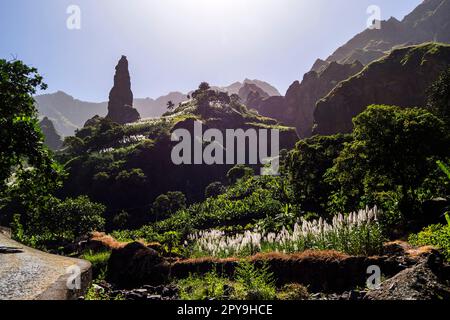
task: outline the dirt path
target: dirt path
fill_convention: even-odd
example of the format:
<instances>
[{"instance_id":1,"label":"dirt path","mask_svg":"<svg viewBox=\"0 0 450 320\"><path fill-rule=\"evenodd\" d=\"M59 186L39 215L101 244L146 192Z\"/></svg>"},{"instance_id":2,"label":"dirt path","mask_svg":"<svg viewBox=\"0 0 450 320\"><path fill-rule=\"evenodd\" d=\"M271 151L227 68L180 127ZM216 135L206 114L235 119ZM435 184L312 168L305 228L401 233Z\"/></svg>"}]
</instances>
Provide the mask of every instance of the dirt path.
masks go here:
<instances>
[{"instance_id":1,"label":"dirt path","mask_svg":"<svg viewBox=\"0 0 450 320\"><path fill-rule=\"evenodd\" d=\"M22 245L10 239L4 234L0 232L0 300L31 300L48 299L63 300L79 296L81 292L70 292L67 288L66 284L67 280L70 275L66 273L67 268L75 265L79 266L83 275L82 285L86 286L90 279L90 264L85 261L48 254ZM8 250L1 250L3 246L10 249Z\"/></svg>"}]
</instances>

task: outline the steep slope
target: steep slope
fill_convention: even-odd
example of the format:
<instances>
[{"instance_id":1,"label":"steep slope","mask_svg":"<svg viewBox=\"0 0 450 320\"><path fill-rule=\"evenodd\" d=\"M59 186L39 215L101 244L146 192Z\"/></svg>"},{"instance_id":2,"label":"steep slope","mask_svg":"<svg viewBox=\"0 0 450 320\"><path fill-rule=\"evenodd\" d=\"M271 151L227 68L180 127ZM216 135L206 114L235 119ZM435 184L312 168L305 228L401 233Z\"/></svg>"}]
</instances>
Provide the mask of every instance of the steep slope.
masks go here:
<instances>
[{"instance_id":1,"label":"steep slope","mask_svg":"<svg viewBox=\"0 0 450 320\"><path fill-rule=\"evenodd\" d=\"M256 134L264 139L260 129L276 129L280 131L279 137L280 149L291 149L298 140L295 129L282 126L275 120L258 115L250 111L238 101L233 101L229 95L208 90L198 93L197 97L183 103L170 113L160 119L149 119L126 125L115 124L104 118L93 119L76 134L82 140L81 144L65 149L64 159L69 162L67 169L71 176L65 183L61 196L77 196L82 192L94 200L106 204L109 212L116 213L125 210L130 214L132 223L139 225L149 219L148 208L159 195L172 191L182 191L190 201L199 201L204 198L205 188L211 183L217 181L226 181L226 174L235 164L209 164L202 160L200 164L193 165L193 160L196 156L195 150L183 152L183 156L190 156L190 164L176 165L172 157L173 147L179 143L171 140L171 133L176 129L187 129L195 141L194 121L201 121L203 130L216 129L224 135L224 143L218 147L225 152L231 140L226 134L228 129L255 129ZM234 154L237 159L238 151L247 154L255 147L246 142L245 149L236 147ZM257 169L261 168L261 161L254 165L246 155L246 163ZM266 142L270 151L271 141L260 140L256 145ZM113 220L111 215L108 220Z\"/></svg>"},{"instance_id":2,"label":"steep slope","mask_svg":"<svg viewBox=\"0 0 450 320\"><path fill-rule=\"evenodd\" d=\"M240 89L238 94L242 102L248 106L250 108L254 108L258 106L261 100L266 99L270 97L270 95L258 86L255 84L249 83L245 83L243 87Z\"/></svg>"},{"instance_id":3,"label":"steep slope","mask_svg":"<svg viewBox=\"0 0 450 320\"><path fill-rule=\"evenodd\" d=\"M34 97L40 117L47 117L52 120L58 132L63 136L69 136L74 135L75 130L82 128L85 122L96 115L103 117L106 115L107 111L108 102L102 102L98 103L81 101L63 92L59 91L55 93L40 95ZM133 104L143 118L152 118L162 116L167 110L167 102L171 101L176 105L186 100L186 95L180 92L173 92L155 99L149 98L135 98Z\"/></svg>"},{"instance_id":4,"label":"steep slope","mask_svg":"<svg viewBox=\"0 0 450 320\"><path fill-rule=\"evenodd\" d=\"M394 18L381 22L381 29L366 30L357 35L344 45L335 51L327 60L329 62L333 61L344 62L351 62L358 60L365 65L383 56L390 50L397 46L418 44L429 41L450 42L450 0L426 0L415 9L401 21Z\"/></svg>"},{"instance_id":5,"label":"steep slope","mask_svg":"<svg viewBox=\"0 0 450 320\"><path fill-rule=\"evenodd\" d=\"M254 85L263 90L269 96L281 96L281 94L275 87L264 81L259 80L255 79L254 80L246 79L242 82L236 82L228 86L222 87L212 87L212 89L221 91L226 92L230 95L235 94L239 94L239 92L246 84L249 85Z\"/></svg>"},{"instance_id":6,"label":"steep slope","mask_svg":"<svg viewBox=\"0 0 450 320\"><path fill-rule=\"evenodd\" d=\"M97 115L104 118L108 111L108 102L101 102L97 103L78 100L64 92L60 91L54 93L35 96L36 105L40 118L47 117L54 123L56 129L63 137L74 135L75 130L82 128L86 121ZM155 99L149 98L135 98L133 102L133 106L139 113L143 119L161 117L167 110L167 104L170 100L177 106L182 102L187 100L187 94L179 92L172 92ZM238 94L240 89L247 83L256 85L270 96L280 96L278 90L266 82L258 80L249 80L247 79L243 82L237 82L226 87L216 88L230 94Z\"/></svg>"},{"instance_id":7,"label":"steep slope","mask_svg":"<svg viewBox=\"0 0 450 320\"><path fill-rule=\"evenodd\" d=\"M262 115L274 118L288 125L295 126L300 137L307 137L311 136L313 125L313 115L316 102L327 95L339 82L345 80L361 71L363 67L362 63L357 62L350 64L340 64L335 62L329 63L316 62L318 71L311 71L305 74L302 82L297 81L292 84L288 90L285 97L272 97L262 100L256 108Z\"/></svg>"},{"instance_id":8,"label":"steep slope","mask_svg":"<svg viewBox=\"0 0 450 320\"><path fill-rule=\"evenodd\" d=\"M58 134L51 120L50 121L47 117L43 117L45 118L39 123L43 134L44 134L45 138L45 144L52 150L58 150L62 147L63 143L61 136Z\"/></svg>"},{"instance_id":9,"label":"steep slope","mask_svg":"<svg viewBox=\"0 0 450 320\"><path fill-rule=\"evenodd\" d=\"M428 43L421 45L402 48L392 51L388 56L370 64L361 72L348 80L340 83L326 98L318 102L314 115L315 123L314 133L324 135L352 132L352 118L364 111L367 106L373 104L381 104L396 105L404 107L424 106L426 101L426 91L432 83L436 80L440 73L450 65L450 45L435 43Z\"/></svg>"},{"instance_id":10,"label":"steep slope","mask_svg":"<svg viewBox=\"0 0 450 320\"><path fill-rule=\"evenodd\" d=\"M95 103L82 101L75 99L71 96L63 92L59 91L52 94L47 94L35 96L36 105L38 112L41 117L47 117L52 120L58 132L64 136L73 135L75 130L82 127L86 121L96 115L105 116L107 111L107 102Z\"/></svg>"}]
</instances>

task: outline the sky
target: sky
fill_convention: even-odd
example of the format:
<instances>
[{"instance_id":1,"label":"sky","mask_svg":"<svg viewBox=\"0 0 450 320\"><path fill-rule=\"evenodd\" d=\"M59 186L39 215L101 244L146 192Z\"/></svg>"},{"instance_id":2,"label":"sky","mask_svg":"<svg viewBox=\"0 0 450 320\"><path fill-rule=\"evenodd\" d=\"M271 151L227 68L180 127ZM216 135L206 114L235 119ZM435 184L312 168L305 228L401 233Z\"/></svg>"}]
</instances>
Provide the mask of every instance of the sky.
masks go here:
<instances>
[{"instance_id":1,"label":"sky","mask_svg":"<svg viewBox=\"0 0 450 320\"><path fill-rule=\"evenodd\" d=\"M188 92L197 87L200 82L206 81L213 85L224 86L246 78L264 80L275 86L283 95L292 82L303 78L303 74L309 70L317 58L324 59L358 33L366 29L368 17L367 8L371 5L380 6L382 19L386 20L393 16L400 20L423 1L420 0L180 0L0 0L0 59L18 59L37 68L49 86L47 93L61 90L81 100L90 101L106 101L113 82L114 68L122 54L128 57L134 95L140 98L150 97L155 98L173 91ZM80 11L80 19L74 19L73 11L67 12L70 5L76 5ZM68 19L71 27L80 21L80 29L70 29L67 25Z\"/></svg>"}]
</instances>

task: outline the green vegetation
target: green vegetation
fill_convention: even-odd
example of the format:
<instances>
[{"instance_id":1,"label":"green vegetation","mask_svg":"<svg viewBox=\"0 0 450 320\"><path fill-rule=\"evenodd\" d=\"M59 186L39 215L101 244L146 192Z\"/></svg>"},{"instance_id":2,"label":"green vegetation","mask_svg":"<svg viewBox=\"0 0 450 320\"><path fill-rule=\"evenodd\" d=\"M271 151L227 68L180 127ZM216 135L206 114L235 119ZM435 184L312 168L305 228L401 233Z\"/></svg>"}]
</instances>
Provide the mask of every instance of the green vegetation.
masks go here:
<instances>
[{"instance_id":1,"label":"green vegetation","mask_svg":"<svg viewBox=\"0 0 450 320\"><path fill-rule=\"evenodd\" d=\"M216 272L211 272L201 276L195 276L191 275L187 278L178 281L177 284L180 289L180 299L183 300L209 300L207 299L223 300L231 297L226 297L226 289L232 288L231 281L226 278L218 276Z\"/></svg>"},{"instance_id":2,"label":"green vegetation","mask_svg":"<svg viewBox=\"0 0 450 320\"><path fill-rule=\"evenodd\" d=\"M450 260L450 217L449 213L446 213L445 216L447 223L447 225L438 224L427 227L421 232L417 234L410 235L409 240L410 243L417 246L424 246L429 245L434 246L441 249L449 262ZM438 161L438 165L441 169L447 176L450 181L450 171L448 167L443 162Z\"/></svg>"},{"instance_id":3,"label":"green vegetation","mask_svg":"<svg viewBox=\"0 0 450 320\"><path fill-rule=\"evenodd\" d=\"M322 218L309 222L303 219L294 225L291 231L283 227L280 232L270 232L254 230L236 234L228 234L223 231L214 230L198 233L189 237L193 244L190 255L196 257L212 256L221 258L250 256L260 252L273 252L294 253L304 251L308 249L317 250L334 250L353 255L364 255L369 256L381 253L383 243L385 239L382 233L380 225L376 219L379 214L376 208L372 210L361 210L357 213L353 213L346 217L340 215L334 218L332 224L328 224Z\"/></svg>"},{"instance_id":4,"label":"green vegetation","mask_svg":"<svg viewBox=\"0 0 450 320\"><path fill-rule=\"evenodd\" d=\"M269 270L269 268L266 264L259 268L247 261L242 260L236 268L234 279L230 279L220 276L214 271L202 276L191 276L185 279L180 280L176 283L180 289L180 298L183 300L207 300L211 299L220 300L228 299L247 300L274 300L277 296L273 275Z\"/></svg>"},{"instance_id":5,"label":"green vegetation","mask_svg":"<svg viewBox=\"0 0 450 320\"><path fill-rule=\"evenodd\" d=\"M201 120L205 125L223 130L229 128L281 128L277 122L259 115L240 103L238 97L212 90L207 83L202 83L189 100L176 107L169 103L170 111L161 119L144 121L128 125L120 125L99 117L92 118L74 137L67 137L63 150L53 154L43 146L43 138L38 126L32 96L38 87L45 87L36 71L20 63L0 60L0 131L0 224L11 224L15 238L26 244L63 253L82 237L94 230L108 232L119 241L143 240L154 244L165 257L195 258L209 256L243 258L232 278L210 272L203 277L195 275L177 282L182 299L303 299L309 297L306 288L296 284L288 285L277 292L272 274L267 265L256 266L244 259L258 252L279 252L292 253L307 250L335 250L352 255L371 255L380 253L384 241L394 234L404 236L411 232L410 225L420 224L424 215L423 202L440 197L447 198L450 193L450 171L446 164L450 161L449 88L449 70L432 86L426 109L373 105L354 119L354 132L347 135L317 136L297 142L294 148L280 153L280 176L255 176L260 166L174 166L170 158L172 144L170 133L174 128L189 128L195 120ZM450 220L447 225L435 224L408 238L413 245L432 245L440 248L450 260ZM81 257L92 262L98 281L103 279L110 253L106 252L84 252ZM88 294L87 299L108 299L107 294L93 287Z\"/></svg>"},{"instance_id":6,"label":"green vegetation","mask_svg":"<svg viewBox=\"0 0 450 320\"><path fill-rule=\"evenodd\" d=\"M450 261L450 218L448 214L446 216L447 221L447 225L438 224L429 226L419 233L410 235L409 240L410 243L417 246L433 246L437 248L441 249L447 260Z\"/></svg>"},{"instance_id":7,"label":"green vegetation","mask_svg":"<svg viewBox=\"0 0 450 320\"><path fill-rule=\"evenodd\" d=\"M90 250L83 253L80 257L80 258L88 261L92 264L93 274L93 278L99 280L104 280L104 279L107 269L108 262L111 254L111 252L109 251L94 252Z\"/></svg>"}]
</instances>

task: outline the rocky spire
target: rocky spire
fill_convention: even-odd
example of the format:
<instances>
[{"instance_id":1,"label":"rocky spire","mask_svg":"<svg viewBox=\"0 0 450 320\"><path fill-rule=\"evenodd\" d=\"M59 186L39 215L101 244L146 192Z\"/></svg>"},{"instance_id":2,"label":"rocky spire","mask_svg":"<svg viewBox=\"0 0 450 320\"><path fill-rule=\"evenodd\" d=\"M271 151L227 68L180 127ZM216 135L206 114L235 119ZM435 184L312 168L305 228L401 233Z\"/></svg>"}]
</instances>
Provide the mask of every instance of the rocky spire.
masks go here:
<instances>
[{"instance_id":1,"label":"rocky spire","mask_svg":"<svg viewBox=\"0 0 450 320\"><path fill-rule=\"evenodd\" d=\"M114 85L109 96L108 113L107 117L113 121L122 124L134 122L140 119L140 116L137 110L132 107L133 103L133 94L131 90L131 82L128 67L128 59L123 55L116 67L116 71L114 79Z\"/></svg>"}]
</instances>

